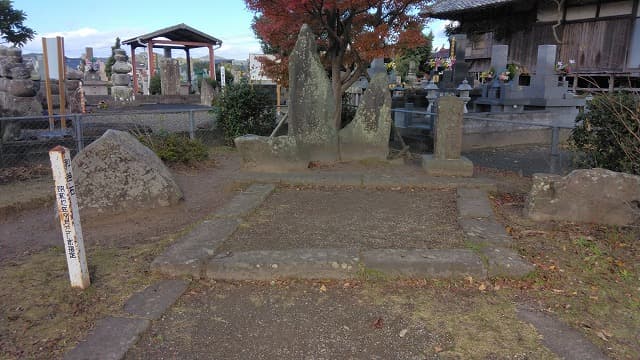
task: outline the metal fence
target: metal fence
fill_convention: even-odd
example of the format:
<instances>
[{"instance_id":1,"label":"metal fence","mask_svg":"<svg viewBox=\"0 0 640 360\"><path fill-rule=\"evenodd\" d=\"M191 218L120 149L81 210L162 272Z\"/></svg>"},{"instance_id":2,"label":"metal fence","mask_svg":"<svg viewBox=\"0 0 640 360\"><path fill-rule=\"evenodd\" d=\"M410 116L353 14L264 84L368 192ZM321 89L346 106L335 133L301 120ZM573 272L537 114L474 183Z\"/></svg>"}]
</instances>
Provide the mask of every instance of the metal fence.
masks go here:
<instances>
[{"instance_id":1,"label":"metal fence","mask_svg":"<svg viewBox=\"0 0 640 360\"><path fill-rule=\"evenodd\" d=\"M58 145L62 145L71 149L74 154L98 138L108 129L113 129L127 131L139 136L160 135L170 133L200 140L206 144L216 144L219 140L215 128L215 120L210 108L198 109L158 110L119 112L105 112L82 114L4 118L0 118L0 168L31 165L48 162L48 150Z\"/></svg>"}]
</instances>

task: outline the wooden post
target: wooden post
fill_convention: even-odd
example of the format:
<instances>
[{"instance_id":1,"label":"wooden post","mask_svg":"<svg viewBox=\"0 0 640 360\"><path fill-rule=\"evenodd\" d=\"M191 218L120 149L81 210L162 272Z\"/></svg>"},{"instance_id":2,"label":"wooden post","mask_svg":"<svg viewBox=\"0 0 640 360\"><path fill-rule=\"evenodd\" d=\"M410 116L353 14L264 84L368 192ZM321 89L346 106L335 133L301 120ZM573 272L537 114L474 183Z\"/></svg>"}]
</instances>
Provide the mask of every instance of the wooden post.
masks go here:
<instances>
[{"instance_id":1,"label":"wooden post","mask_svg":"<svg viewBox=\"0 0 640 360\"><path fill-rule=\"evenodd\" d=\"M186 59L187 75L188 89L188 93L191 94L192 89L192 85L191 66L190 51L188 47L185 47Z\"/></svg>"},{"instance_id":2,"label":"wooden post","mask_svg":"<svg viewBox=\"0 0 640 360\"><path fill-rule=\"evenodd\" d=\"M64 129L66 128L66 119L64 115L66 114L66 89L65 80L66 76L65 71L66 66L64 60L64 39L61 37L56 37L57 50L58 62L58 80L59 88L60 104L61 124L61 128Z\"/></svg>"},{"instance_id":3,"label":"wooden post","mask_svg":"<svg viewBox=\"0 0 640 360\"><path fill-rule=\"evenodd\" d=\"M132 65L133 81L134 94L135 96L138 92L138 83L137 70L135 54L135 49L133 44L130 44L131 52L131 61Z\"/></svg>"},{"instance_id":4,"label":"wooden post","mask_svg":"<svg viewBox=\"0 0 640 360\"><path fill-rule=\"evenodd\" d=\"M281 110L281 86L282 85L278 84L276 86L276 97L277 105L276 103L277 110L277 114L279 117Z\"/></svg>"},{"instance_id":5,"label":"wooden post","mask_svg":"<svg viewBox=\"0 0 640 360\"><path fill-rule=\"evenodd\" d=\"M55 125L53 115L53 109L51 88L50 73L48 64L48 50L46 40L46 38L42 38L43 52L43 57L45 77L45 85L46 89L45 89L47 101L47 107L49 118L49 130L53 131Z\"/></svg>"},{"instance_id":6,"label":"wooden post","mask_svg":"<svg viewBox=\"0 0 640 360\"><path fill-rule=\"evenodd\" d=\"M50 158L55 185L55 193L59 218L61 226L71 285L72 287L84 289L90 285L90 280L87 265L78 206L72 171L70 153L69 149L61 146L57 146L49 151Z\"/></svg>"},{"instance_id":7,"label":"wooden post","mask_svg":"<svg viewBox=\"0 0 640 360\"><path fill-rule=\"evenodd\" d=\"M153 41L150 39L147 44L148 48L148 65L149 63L148 70L149 74L147 75L149 76L148 81L148 88L149 90L150 88L151 83L151 79L154 75L154 65L155 67L153 56ZM151 94L150 90L149 91L149 95Z\"/></svg>"},{"instance_id":8,"label":"wooden post","mask_svg":"<svg viewBox=\"0 0 640 360\"><path fill-rule=\"evenodd\" d=\"M208 45L209 55L210 67L209 65L210 77L211 79L216 80L215 66L215 62L214 53L212 45Z\"/></svg>"}]
</instances>

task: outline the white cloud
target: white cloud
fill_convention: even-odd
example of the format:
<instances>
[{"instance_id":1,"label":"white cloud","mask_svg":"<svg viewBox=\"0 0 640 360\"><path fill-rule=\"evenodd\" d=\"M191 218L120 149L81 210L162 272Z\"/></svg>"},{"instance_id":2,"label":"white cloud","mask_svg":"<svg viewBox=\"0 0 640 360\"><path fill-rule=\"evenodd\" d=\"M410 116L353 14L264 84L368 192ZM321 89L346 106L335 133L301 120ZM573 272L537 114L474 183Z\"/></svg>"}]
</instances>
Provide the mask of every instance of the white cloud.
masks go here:
<instances>
[{"instance_id":1,"label":"white cloud","mask_svg":"<svg viewBox=\"0 0 640 360\"><path fill-rule=\"evenodd\" d=\"M142 34L149 33L150 29L133 29L105 31L101 31L87 27L68 31L46 33L26 44L23 49L23 53L42 53L42 48L41 37L49 38L59 36L64 37L65 49L65 54L69 57L78 57L85 52L85 47L92 47L95 57L105 57L109 56L116 37L120 37L123 40ZM222 48L215 50L215 55L231 59L247 59L250 53L261 53L259 42L253 36L245 33L237 36L219 37L223 41ZM195 58L209 54L206 48L192 50L191 53ZM183 53L176 51L176 56L182 57ZM129 48L124 46L128 53Z\"/></svg>"}]
</instances>

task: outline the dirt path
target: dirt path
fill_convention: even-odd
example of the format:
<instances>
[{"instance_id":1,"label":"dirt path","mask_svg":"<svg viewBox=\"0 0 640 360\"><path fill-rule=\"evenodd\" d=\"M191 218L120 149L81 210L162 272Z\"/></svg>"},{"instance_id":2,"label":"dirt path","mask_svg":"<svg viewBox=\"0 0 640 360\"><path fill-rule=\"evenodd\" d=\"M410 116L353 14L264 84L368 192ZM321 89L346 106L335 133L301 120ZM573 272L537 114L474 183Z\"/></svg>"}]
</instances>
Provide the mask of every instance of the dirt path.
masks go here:
<instances>
[{"instance_id":1,"label":"dirt path","mask_svg":"<svg viewBox=\"0 0 640 360\"><path fill-rule=\"evenodd\" d=\"M215 155L216 165L195 170L183 169L173 169L176 179L184 194L185 199L180 205L173 207L141 211L126 214L82 219L84 237L86 246L126 246L130 244L139 244L156 240L202 218L222 205L233 195L232 183L239 170L240 162L235 152ZM59 225L54 217L53 203L39 208L20 212L5 217L0 223L0 266L10 261L20 262L22 258L48 247L62 245Z\"/></svg>"}]
</instances>

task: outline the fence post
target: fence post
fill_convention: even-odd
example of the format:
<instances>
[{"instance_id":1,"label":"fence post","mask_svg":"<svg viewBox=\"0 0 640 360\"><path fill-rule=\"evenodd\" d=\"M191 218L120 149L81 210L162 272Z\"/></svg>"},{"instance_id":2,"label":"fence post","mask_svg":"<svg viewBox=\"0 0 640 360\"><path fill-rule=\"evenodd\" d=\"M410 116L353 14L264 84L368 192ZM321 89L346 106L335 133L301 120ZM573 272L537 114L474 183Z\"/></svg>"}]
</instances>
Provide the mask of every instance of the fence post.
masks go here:
<instances>
[{"instance_id":1,"label":"fence post","mask_svg":"<svg viewBox=\"0 0 640 360\"><path fill-rule=\"evenodd\" d=\"M82 124L81 123L82 119L80 114L74 114L73 124L74 124L76 140L77 144L77 152L78 152L82 151L84 147L83 140Z\"/></svg>"},{"instance_id":2,"label":"fence post","mask_svg":"<svg viewBox=\"0 0 640 360\"><path fill-rule=\"evenodd\" d=\"M193 110L189 110L189 135L191 140L195 140L195 125L194 112Z\"/></svg>"},{"instance_id":3,"label":"fence post","mask_svg":"<svg viewBox=\"0 0 640 360\"><path fill-rule=\"evenodd\" d=\"M555 126L552 129L551 149L550 162L550 173L554 174L558 174L560 171L560 155L558 147L559 147L559 128Z\"/></svg>"}]
</instances>

